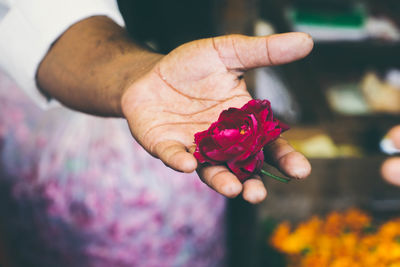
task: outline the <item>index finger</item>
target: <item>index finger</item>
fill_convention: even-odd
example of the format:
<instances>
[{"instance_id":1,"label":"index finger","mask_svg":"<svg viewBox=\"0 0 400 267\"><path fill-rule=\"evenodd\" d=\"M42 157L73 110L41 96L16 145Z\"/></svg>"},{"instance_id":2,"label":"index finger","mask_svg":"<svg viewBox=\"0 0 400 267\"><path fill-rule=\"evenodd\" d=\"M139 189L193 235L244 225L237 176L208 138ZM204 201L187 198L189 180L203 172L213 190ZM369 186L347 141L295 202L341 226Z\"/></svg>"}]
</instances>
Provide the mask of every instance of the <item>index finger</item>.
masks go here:
<instances>
[{"instance_id":1,"label":"index finger","mask_svg":"<svg viewBox=\"0 0 400 267\"><path fill-rule=\"evenodd\" d=\"M226 166L220 165L213 166L205 164L203 164L196 170L201 180L217 192L227 197L231 198L235 197L241 193L243 188L242 184L239 180Z\"/></svg>"},{"instance_id":2,"label":"index finger","mask_svg":"<svg viewBox=\"0 0 400 267\"><path fill-rule=\"evenodd\" d=\"M244 199L249 202L255 204L259 203L265 199L267 194L267 191L260 177L256 175L247 180L242 184L236 176L225 166L221 165L213 166L208 165L204 165L198 168L198 173L201 180L217 192L227 197L232 198L238 196L241 192Z\"/></svg>"}]
</instances>

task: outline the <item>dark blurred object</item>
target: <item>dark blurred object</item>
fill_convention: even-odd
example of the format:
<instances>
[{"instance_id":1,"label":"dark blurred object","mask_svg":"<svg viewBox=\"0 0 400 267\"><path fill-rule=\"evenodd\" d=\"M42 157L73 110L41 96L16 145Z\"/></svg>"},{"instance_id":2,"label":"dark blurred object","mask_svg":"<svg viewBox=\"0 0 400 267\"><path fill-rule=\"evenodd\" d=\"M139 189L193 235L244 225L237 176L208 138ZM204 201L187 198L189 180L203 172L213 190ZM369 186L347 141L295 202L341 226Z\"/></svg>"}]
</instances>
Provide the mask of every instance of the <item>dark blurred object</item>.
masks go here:
<instances>
[{"instance_id":1,"label":"dark blurred object","mask_svg":"<svg viewBox=\"0 0 400 267\"><path fill-rule=\"evenodd\" d=\"M232 267L241 267L245 266L249 267L253 266L257 266L257 258L255 257L258 247L255 241L258 237L258 233L256 230L258 225L257 212L257 206L249 203L242 198L238 197L229 201L227 207L227 249L228 253L227 258L227 266Z\"/></svg>"},{"instance_id":2,"label":"dark blurred object","mask_svg":"<svg viewBox=\"0 0 400 267\"><path fill-rule=\"evenodd\" d=\"M128 30L136 40L147 41L153 42L165 52L172 49L178 45L192 40L211 36L215 34L215 23L213 13L216 9L217 1L208 0L200 1L191 0L187 1L177 0L166 1L160 0L135 1L125 0L119 0L118 2Z\"/></svg>"},{"instance_id":3,"label":"dark blurred object","mask_svg":"<svg viewBox=\"0 0 400 267\"><path fill-rule=\"evenodd\" d=\"M206 0L202 1L190 0L173 0L169 1L157 0L149 0L145 1L133 0L118 0L119 7L124 18L129 32L138 41L153 43L160 51L165 53L182 44L192 40L230 33L251 34L254 20L257 12L256 7L256 0Z\"/></svg>"}]
</instances>

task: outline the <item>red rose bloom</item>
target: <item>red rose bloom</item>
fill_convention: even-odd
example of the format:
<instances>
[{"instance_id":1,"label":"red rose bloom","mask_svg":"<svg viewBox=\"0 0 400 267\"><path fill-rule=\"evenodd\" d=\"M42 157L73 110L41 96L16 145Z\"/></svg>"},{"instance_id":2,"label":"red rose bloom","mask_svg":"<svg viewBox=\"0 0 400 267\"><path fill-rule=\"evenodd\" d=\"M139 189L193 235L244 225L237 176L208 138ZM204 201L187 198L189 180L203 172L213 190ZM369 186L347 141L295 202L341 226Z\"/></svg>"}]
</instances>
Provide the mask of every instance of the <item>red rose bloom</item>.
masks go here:
<instances>
[{"instance_id":1,"label":"red rose bloom","mask_svg":"<svg viewBox=\"0 0 400 267\"><path fill-rule=\"evenodd\" d=\"M251 100L240 109L234 108L230 108L222 112L219 117L218 121L213 123L207 130L195 134L196 149L194 155L200 163L209 163L213 165L222 164L226 164L231 171L242 181L257 173L261 170L264 159L263 151L262 150L264 146L278 138L282 132L288 129L288 126L273 118L269 100Z\"/></svg>"}]
</instances>

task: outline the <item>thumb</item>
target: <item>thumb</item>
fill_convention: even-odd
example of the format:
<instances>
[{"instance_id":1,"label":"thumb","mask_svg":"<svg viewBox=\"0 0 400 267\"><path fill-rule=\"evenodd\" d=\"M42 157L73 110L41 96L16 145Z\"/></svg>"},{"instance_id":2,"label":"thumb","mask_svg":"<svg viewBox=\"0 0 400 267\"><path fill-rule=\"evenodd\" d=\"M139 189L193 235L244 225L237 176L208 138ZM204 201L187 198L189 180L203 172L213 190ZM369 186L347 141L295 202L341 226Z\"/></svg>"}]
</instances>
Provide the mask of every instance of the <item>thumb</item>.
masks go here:
<instances>
[{"instance_id":1,"label":"thumb","mask_svg":"<svg viewBox=\"0 0 400 267\"><path fill-rule=\"evenodd\" d=\"M241 35L229 35L213 38L213 44L218 53L221 60L229 70L236 70L243 71L254 68L259 67L283 64L288 63L303 58L309 54L313 47L313 42L310 36L307 34L299 32L295 32L259 37L252 37Z\"/></svg>"}]
</instances>

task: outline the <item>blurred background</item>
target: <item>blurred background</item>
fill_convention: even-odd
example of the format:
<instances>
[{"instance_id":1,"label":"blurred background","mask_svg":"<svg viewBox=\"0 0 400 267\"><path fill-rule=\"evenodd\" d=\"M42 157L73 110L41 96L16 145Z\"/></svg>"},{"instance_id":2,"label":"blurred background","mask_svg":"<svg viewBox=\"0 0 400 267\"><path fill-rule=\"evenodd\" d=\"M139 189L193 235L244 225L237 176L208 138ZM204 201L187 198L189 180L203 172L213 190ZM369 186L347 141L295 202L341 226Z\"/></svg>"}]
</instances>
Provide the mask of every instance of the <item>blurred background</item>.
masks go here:
<instances>
[{"instance_id":1,"label":"blurred background","mask_svg":"<svg viewBox=\"0 0 400 267\"><path fill-rule=\"evenodd\" d=\"M386 221L400 215L400 189L387 184L381 179L379 171L381 164L388 154L397 153L388 146L383 137L389 128L399 123L400 99L400 1L342 1L338 0L266 1L254 1L255 11L249 10L249 14L255 14L253 33L259 35L292 31L304 31L311 35L315 43L314 49L306 59L284 66L256 70L250 78L255 83L250 83L255 97L271 99L274 112L293 127L284 136L300 151L310 159L313 170L311 176L305 181L288 184L267 180L268 192L267 200L253 210L239 201L231 203L231 214L235 223L242 218L243 209L256 218L237 226L232 235L239 240L248 236L247 229L256 229L247 246L233 245L233 255L240 255L244 247L249 248L248 254L258 256L232 260L232 266L244 266L242 260L251 262L252 266L283 266L282 262L276 260L268 251L268 234L274 224L286 220L295 224L306 220L314 215L325 216L333 211L344 211L354 206L366 211L377 221ZM304 266L335 266L316 263ZM354 266L355 262L336 266Z\"/></svg>"}]
</instances>

